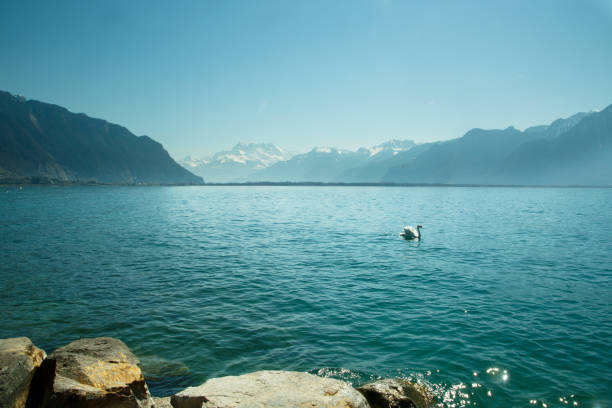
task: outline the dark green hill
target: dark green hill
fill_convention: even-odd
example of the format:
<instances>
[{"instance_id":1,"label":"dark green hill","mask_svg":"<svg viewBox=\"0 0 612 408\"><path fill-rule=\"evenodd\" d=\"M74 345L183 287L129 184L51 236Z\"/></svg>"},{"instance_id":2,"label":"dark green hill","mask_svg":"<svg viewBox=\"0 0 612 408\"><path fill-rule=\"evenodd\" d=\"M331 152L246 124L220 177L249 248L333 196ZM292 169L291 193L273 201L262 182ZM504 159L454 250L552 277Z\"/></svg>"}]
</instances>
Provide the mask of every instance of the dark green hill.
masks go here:
<instances>
[{"instance_id":1,"label":"dark green hill","mask_svg":"<svg viewBox=\"0 0 612 408\"><path fill-rule=\"evenodd\" d=\"M137 137L124 127L82 114L76 114L58 106L14 96L9 93L0 91L0 182L89 182L127 184L199 184L204 181L176 163L158 142L146 136Z\"/></svg>"}]
</instances>

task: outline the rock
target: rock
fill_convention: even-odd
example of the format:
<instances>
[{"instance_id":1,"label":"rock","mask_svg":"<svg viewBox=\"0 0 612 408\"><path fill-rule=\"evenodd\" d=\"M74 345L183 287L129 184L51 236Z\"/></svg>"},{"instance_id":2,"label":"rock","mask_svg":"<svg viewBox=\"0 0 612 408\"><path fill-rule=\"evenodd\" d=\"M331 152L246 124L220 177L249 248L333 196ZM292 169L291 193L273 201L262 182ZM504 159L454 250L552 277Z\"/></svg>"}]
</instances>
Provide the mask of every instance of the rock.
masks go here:
<instances>
[{"instance_id":1,"label":"rock","mask_svg":"<svg viewBox=\"0 0 612 408\"><path fill-rule=\"evenodd\" d=\"M171 400L173 408L232 408L236 407L247 408L251 407L284 408L298 407L303 408L369 408L368 404L364 397L348 383L333 379L320 377L310 374L298 372L278 371L259 371L253 373L237 376L232 376L210 379L198 387L190 387L173 396Z\"/></svg>"},{"instance_id":2,"label":"rock","mask_svg":"<svg viewBox=\"0 0 612 408\"><path fill-rule=\"evenodd\" d=\"M425 408L433 406L435 401L432 395L421 385L402 379L386 379L360 386L357 390L362 393L369 403L371 408Z\"/></svg>"},{"instance_id":3,"label":"rock","mask_svg":"<svg viewBox=\"0 0 612 408\"><path fill-rule=\"evenodd\" d=\"M71 407L86 408L92 407L143 408L153 408L154 404L149 392L142 373L138 365L139 361L122 341L112 338L94 338L90 339L80 339L54 351L44 362L40 370L45 377L46 391L43 400L43 406L47 408Z\"/></svg>"},{"instance_id":4,"label":"rock","mask_svg":"<svg viewBox=\"0 0 612 408\"><path fill-rule=\"evenodd\" d=\"M169 397L152 397L154 404L155 404L155 408L172 408L171 402L171 398Z\"/></svg>"},{"instance_id":5,"label":"rock","mask_svg":"<svg viewBox=\"0 0 612 408\"><path fill-rule=\"evenodd\" d=\"M25 337L18 338L0 339L0 407L7 408L20 408L25 406L33 377L36 371L46 356L44 351L34 346L30 339Z\"/></svg>"}]
</instances>

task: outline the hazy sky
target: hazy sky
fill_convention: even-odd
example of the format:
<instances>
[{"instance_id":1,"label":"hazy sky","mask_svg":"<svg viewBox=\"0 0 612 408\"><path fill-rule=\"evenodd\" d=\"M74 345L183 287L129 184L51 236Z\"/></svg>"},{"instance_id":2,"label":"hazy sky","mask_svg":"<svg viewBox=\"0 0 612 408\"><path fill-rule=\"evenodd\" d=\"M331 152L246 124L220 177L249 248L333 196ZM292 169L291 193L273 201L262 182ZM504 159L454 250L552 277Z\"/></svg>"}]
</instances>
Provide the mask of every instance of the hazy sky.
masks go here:
<instances>
[{"instance_id":1,"label":"hazy sky","mask_svg":"<svg viewBox=\"0 0 612 408\"><path fill-rule=\"evenodd\" d=\"M351 149L376 144L394 138L427 141L459 137L472 127L503 128L512 125L520 129L586 110L603 108L612 103L612 0L402 1L397 0L161 1L22 1L0 2L0 88L124 125L137 135L146 134L161 142L176 159L188 154L198 157L231 147L237 142L271 142L290 150L305 151L319 144Z\"/></svg>"}]
</instances>

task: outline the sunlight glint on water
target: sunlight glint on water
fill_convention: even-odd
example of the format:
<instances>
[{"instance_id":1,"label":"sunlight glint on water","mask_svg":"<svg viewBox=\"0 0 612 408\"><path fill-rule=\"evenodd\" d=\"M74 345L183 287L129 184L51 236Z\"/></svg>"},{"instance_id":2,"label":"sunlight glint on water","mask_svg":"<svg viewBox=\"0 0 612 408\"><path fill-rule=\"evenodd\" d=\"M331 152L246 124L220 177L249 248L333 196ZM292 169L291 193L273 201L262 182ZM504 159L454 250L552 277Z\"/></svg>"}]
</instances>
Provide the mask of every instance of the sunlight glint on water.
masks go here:
<instances>
[{"instance_id":1,"label":"sunlight glint on water","mask_svg":"<svg viewBox=\"0 0 612 408\"><path fill-rule=\"evenodd\" d=\"M609 406L612 351L612 224L612 189L447 188L181 187L164 188L78 187L73 188L4 188L0 201L1 297L0 337L27 336L48 352L79 337L114 336L124 340L140 358L154 395L168 395L212 377L264 369L300 370L340 378L358 384L378 378L406 377L427 385L445 406ZM404 241L398 235L404 225L424 225L422 241Z\"/></svg>"}]
</instances>

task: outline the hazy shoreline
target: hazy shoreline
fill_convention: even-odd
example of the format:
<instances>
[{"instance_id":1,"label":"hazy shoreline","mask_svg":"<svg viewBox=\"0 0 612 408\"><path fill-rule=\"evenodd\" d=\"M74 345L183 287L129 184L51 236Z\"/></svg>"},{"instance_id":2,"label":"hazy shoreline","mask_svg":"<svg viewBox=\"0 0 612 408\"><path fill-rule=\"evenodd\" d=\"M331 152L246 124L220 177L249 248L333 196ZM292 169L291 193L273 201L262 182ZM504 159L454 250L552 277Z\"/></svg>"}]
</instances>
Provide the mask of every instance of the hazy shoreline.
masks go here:
<instances>
[{"instance_id":1,"label":"hazy shoreline","mask_svg":"<svg viewBox=\"0 0 612 408\"><path fill-rule=\"evenodd\" d=\"M137 184L86 182L47 182L43 183L29 182L0 182L0 187L34 186L53 187L80 187L84 186L99 187L111 186L132 187L257 187L261 186L280 187L388 187L434 187L483 188L548 188L607 189L612 188L612 185L535 185L513 184L477 184L451 183L447 184L443 183L364 183L320 182L257 182L235 183L217 183L185 184L179 183L165 184L145 183Z\"/></svg>"}]
</instances>

